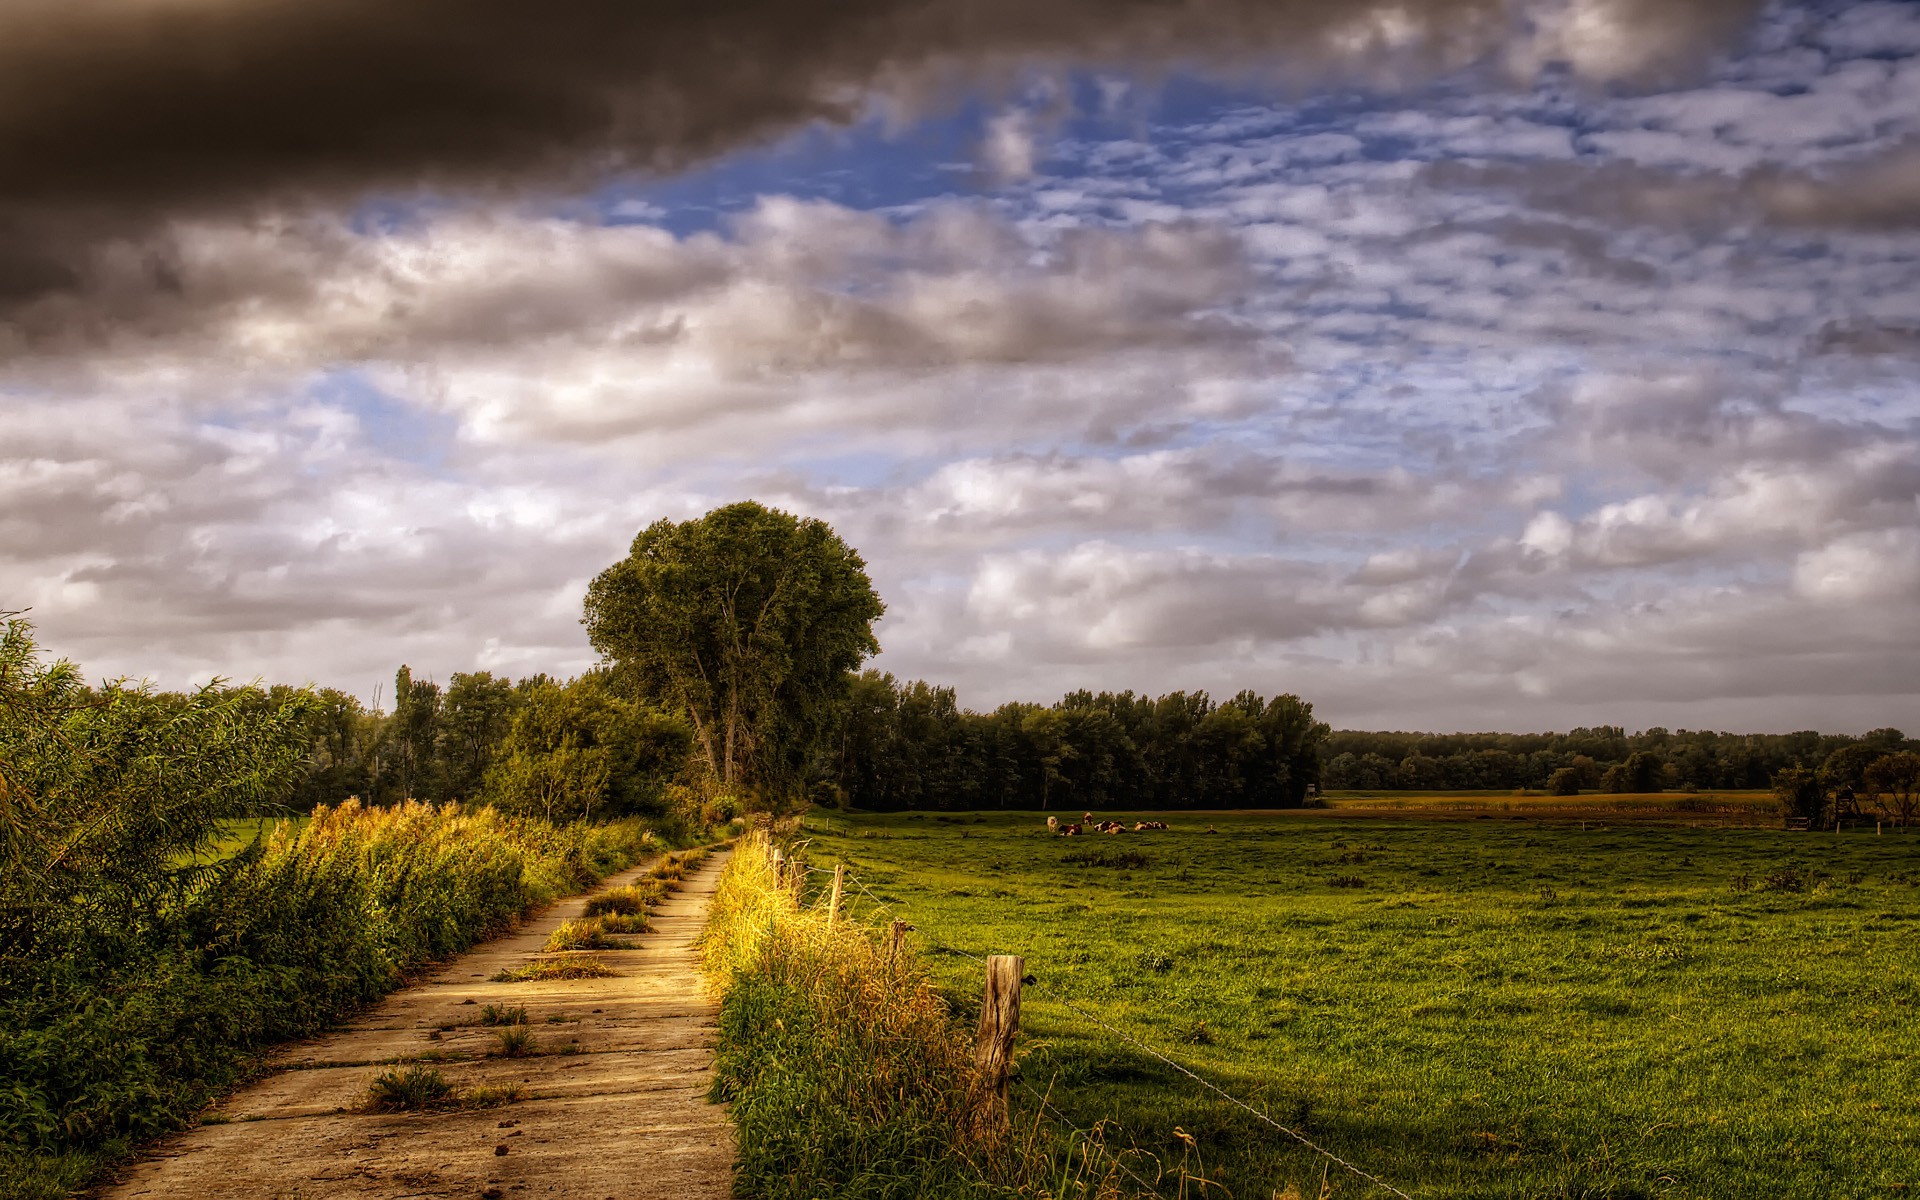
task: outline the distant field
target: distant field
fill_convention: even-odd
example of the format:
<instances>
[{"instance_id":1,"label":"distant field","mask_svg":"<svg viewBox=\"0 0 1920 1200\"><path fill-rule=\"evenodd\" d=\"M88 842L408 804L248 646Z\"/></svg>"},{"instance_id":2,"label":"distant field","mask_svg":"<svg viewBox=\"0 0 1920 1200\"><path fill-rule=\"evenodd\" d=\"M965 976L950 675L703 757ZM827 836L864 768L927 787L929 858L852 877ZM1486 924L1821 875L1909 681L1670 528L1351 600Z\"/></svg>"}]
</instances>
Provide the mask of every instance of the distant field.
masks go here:
<instances>
[{"instance_id":1,"label":"distant field","mask_svg":"<svg viewBox=\"0 0 1920 1200\"><path fill-rule=\"evenodd\" d=\"M1696 825L1778 824L1777 802L1771 792L1735 790L1694 793L1590 793L1573 796L1554 796L1535 791L1520 792L1508 791L1329 791L1324 797L1326 808L1306 811L1352 816L1424 814L1437 817L1517 814L1542 819L1642 821Z\"/></svg>"},{"instance_id":2,"label":"distant field","mask_svg":"<svg viewBox=\"0 0 1920 1200\"><path fill-rule=\"evenodd\" d=\"M232 818L220 820L220 836L197 860L203 862L216 862L231 857L257 838L263 840L270 836L275 826L283 822L290 822L296 831L310 820L306 815L285 817Z\"/></svg>"},{"instance_id":3,"label":"distant field","mask_svg":"<svg viewBox=\"0 0 1920 1200\"><path fill-rule=\"evenodd\" d=\"M1163 1051L1388 1181L1419 1197L1585 1197L1888 1196L1920 1194L1920 832L1817 834L1645 824L1346 818L1339 809L1318 816L1166 813L1171 832L1060 839L1045 834L1042 814L810 816L813 860L845 860L870 892L854 890L856 910L879 918L881 901L912 922L923 944L1027 956L1022 1077L1081 1127L1112 1119L1111 1144L1139 1148L1132 1168L1151 1179L1155 1159L1180 1162L1184 1130L1217 1188L1189 1184L1186 1195L1269 1199L1290 1182L1314 1196L1325 1163L1076 1012L1071 1004ZM963 1004L978 994L980 966L957 954L932 954L933 965ZM1334 1166L1328 1179L1336 1196L1386 1195Z\"/></svg>"}]
</instances>

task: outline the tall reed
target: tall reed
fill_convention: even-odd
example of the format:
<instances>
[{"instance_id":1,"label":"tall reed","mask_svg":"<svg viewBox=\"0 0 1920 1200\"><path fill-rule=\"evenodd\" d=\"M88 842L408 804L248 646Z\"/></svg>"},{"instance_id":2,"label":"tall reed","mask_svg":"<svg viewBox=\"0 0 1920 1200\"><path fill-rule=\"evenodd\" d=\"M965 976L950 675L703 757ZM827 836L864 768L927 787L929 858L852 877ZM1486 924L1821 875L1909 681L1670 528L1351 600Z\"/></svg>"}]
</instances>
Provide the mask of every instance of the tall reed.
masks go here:
<instances>
[{"instance_id":1,"label":"tall reed","mask_svg":"<svg viewBox=\"0 0 1920 1200\"><path fill-rule=\"evenodd\" d=\"M1010 1123L980 1106L969 1035L911 948L844 916L831 920L823 907L806 905L774 872L765 833L743 838L719 883L703 942L703 971L722 1008L713 1097L729 1102L739 1141L734 1194L750 1200L803 1200L824 1195L879 1200L1052 1195L1078 1198L1113 1195L1108 1164L1092 1161L1084 1142L1026 1116Z\"/></svg>"}]
</instances>

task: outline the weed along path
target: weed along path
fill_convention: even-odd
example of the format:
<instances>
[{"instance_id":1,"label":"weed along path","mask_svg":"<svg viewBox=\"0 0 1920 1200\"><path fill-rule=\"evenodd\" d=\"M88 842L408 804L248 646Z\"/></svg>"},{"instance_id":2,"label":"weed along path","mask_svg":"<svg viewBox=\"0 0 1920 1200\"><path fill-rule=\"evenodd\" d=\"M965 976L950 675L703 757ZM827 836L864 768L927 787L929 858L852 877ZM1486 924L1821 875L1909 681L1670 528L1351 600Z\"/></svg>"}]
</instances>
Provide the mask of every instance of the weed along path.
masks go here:
<instances>
[{"instance_id":1,"label":"weed along path","mask_svg":"<svg viewBox=\"0 0 1920 1200\"><path fill-rule=\"evenodd\" d=\"M651 911L653 931L632 937L633 949L543 954L549 938L564 921L581 915L587 896L562 901L510 934L453 959L429 979L388 996L345 1029L281 1049L268 1075L230 1097L206 1123L166 1140L95 1195L106 1198L326 1200L331 1197L574 1197L590 1200L721 1198L728 1195L734 1144L723 1108L708 1103L713 1009L701 992L695 945L726 854L711 855ZM426 1104L407 1111L376 1111L369 1087L382 1073L410 1073ZM497 979L539 962L596 960L618 974L587 978ZM610 878L600 891L641 881L646 867Z\"/></svg>"}]
</instances>

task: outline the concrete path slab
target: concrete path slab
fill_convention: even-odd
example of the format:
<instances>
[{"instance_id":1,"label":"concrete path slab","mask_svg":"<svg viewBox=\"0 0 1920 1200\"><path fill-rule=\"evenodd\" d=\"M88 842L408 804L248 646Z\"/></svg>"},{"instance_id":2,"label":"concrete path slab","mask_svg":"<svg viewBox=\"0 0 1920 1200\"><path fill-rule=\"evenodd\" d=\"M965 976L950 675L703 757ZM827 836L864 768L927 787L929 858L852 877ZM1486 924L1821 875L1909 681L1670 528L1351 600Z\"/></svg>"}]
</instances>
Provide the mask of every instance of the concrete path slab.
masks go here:
<instances>
[{"instance_id":1,"label":"concrete path slab","mask_svg":"<svg viewBox=\"0 0 1920 1200\"><path fill-rule=\"evenodd\" d=\"M509 935L485 943L362 1013L340 1031L280 1048L268 1075L228 1097L208 1123L165 1140L94 1193L101 1200L327 1200L331 1198L508 1197L607 1200L722 1200L729 1195L734 1146L724 1110L704 1099L711 1080L713 1008L702 993L695 945L726 854L714 854L653 912L654 933L633 936L638 949L596 952L618 976L577 980L495 983L491 977L539 958L553 928L582 912L585 895L556 904ZM454 1087L518 1087L519 1100L499 1107L445 1112L379 1114L364 1110L369 1083L397 1061L430 1061ZM477 1023L485 1005L524 1006L540 1054L502 1057L495 1030ZM631 883L645 873L646 864L606 880L602 888Z\"/></svg>"}]
</instances>

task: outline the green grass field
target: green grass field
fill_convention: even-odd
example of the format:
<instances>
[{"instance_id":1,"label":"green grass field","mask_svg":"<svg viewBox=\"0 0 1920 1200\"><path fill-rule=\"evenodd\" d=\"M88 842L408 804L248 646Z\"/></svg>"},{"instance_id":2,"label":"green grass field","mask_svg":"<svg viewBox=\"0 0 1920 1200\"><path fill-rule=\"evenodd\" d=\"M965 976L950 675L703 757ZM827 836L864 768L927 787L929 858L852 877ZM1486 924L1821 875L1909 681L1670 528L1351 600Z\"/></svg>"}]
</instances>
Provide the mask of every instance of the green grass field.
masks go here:
<instances>
[{"instance_id":1,"label":"green grass field","mask_svg":"<svg viewBox=\"0 0 1920 1200\"><path fill-rule=\"evenodd\" d=\"M275 827L282 822L291 822L296 833L312 818L304 815L285 817L261 817L229 818L218 820L219 836L207 849L195 857L195 861L205 863L218 862L229 858L257 839L264 841L271 836Z\"/></svg>"},{"instance_id":2,"label":"green grass field","mask_svg":"<svg viewBox=\"0 0 1920 1200\"><path fill-rule=\"evenodd\" d=\"M1320 1186L1324 1162L1068 1006L1122 1029L1388 1182L1420 1197L1864 1197L1920 1194L1920 832L1831 834L1526 819L1347 818L1323 814L1163 814L1172 831L1055 839L1037 814L811 815L804 829L815 864L844 860L869 891L853 890L854 912L880 919L882 902L912 924L960 1003L977 997L981 967L961 954L1022 953L1036 981L1026 989L1021 1077L1081 1128L1113 1120L1107 1138L1139 1176L1183 1160L1217 1186L1187 1182L1185 1195L1270 1199L1292 1182L1308 1197ZM1335 1166L1327 1178L1337 1196L1387 1195Z\"/></svg>"},{"instance_id":3,"label":"green grass field","mask_svg":"<svg viewBox=\"0 0 1920 1200\"><path fill-rule=\"evenodd\" d=\"M1438 818L1466 814L1521 814L1553 818L1602 818L1622 820L1649 820L1679 824L1755 823L1778 826L1778 799L1769 791L1733 790L1693 793L1584 793L1573 796L1556 796L1536 790L1504 791L1380 791L1330 791L1321 799L1325 808L1288 815L1310 815L1318 811L1346 816L1384 814Z\"/></svg>"}]
</instances>

